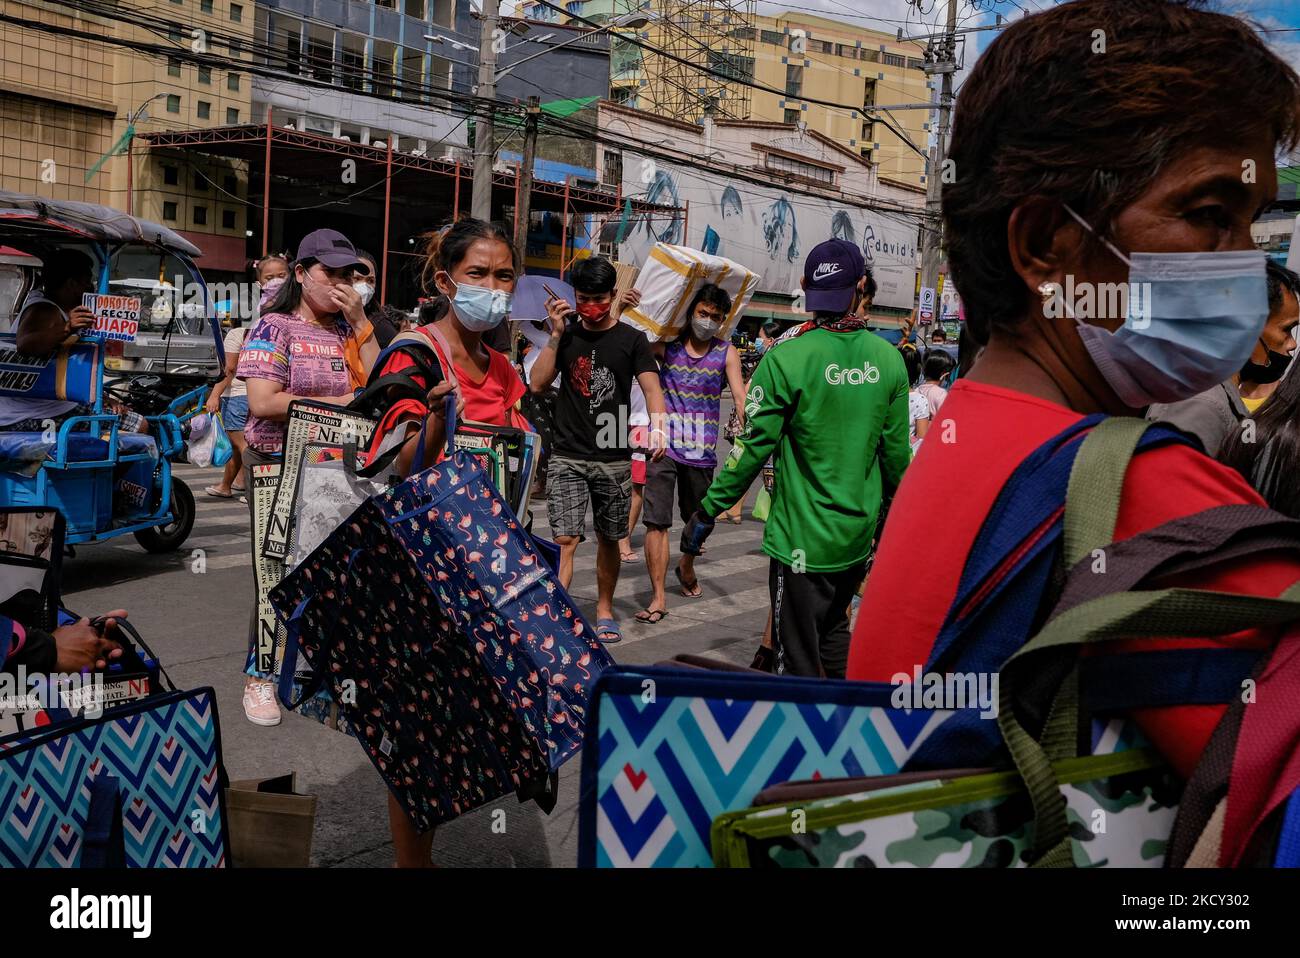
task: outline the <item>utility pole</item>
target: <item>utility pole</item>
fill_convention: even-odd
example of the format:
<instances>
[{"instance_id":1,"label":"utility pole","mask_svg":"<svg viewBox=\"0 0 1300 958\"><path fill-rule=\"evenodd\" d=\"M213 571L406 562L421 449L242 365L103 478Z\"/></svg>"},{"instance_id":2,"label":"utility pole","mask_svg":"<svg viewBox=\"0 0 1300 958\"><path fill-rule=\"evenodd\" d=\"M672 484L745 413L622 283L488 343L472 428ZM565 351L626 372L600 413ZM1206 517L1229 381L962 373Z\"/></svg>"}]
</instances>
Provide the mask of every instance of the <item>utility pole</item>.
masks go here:
<instances>
[{"instance_id":1,"label":"utility pole","mask_svg":"<svg viewBox=\"0 0 1300 958\"><path fill-rule=\"evenodd\" d=\"M951 110L953 105L952 78L956 68L955 35L957 20L957 0L948 0L945 34L937 40L930 40L926 53L925 73L929 76L941 75L941 90L937 106L939 121L936 144L930 151L927 166L927 186L926 213L922 234L921 303L918 320L928 307L931 319L937 320L940 314L937 286L942 244L941 189L947 152Z\"/></svg>"},{"instance_id":2,"label":"utility pole","mask_svg":"<svg viewBox=\"0 0 1300 958\"><path fill-rule=\"evenodd\" d=\"M519 262L522 268L525 262L530 211L530 203L538 135L540 104L538 96L529 96L525 117L525 128L523 158L518 174L518 198L514 242Z\"/></svg>"},{"instance_id":3,"label":"utility pole","mask_svg":"<svg viewBox=\"0 0 1300 958\"><path fill-rule=\"evenodd\" d=\"M492 205L492 171L494 160L494 120L496 89L496 42L499 20L500 0L483 0L482 5L477 96L488 101L485 115L477 117L474 144L474 160L471 207L472 216L485 221L491 219Z\"/></svg>"}]
</instances>

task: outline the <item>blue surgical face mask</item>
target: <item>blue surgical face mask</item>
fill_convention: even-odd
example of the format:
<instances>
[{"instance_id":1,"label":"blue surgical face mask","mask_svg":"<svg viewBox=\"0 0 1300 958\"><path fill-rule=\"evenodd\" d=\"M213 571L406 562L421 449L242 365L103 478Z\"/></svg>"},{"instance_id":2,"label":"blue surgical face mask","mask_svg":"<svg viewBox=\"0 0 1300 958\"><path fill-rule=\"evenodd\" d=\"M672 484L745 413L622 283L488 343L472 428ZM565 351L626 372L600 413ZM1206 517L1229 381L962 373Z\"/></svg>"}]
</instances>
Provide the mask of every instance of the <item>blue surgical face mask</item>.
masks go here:
<instances>
[{"instance_id":1,"label":"blue surgical face mask","mask_svg":"<svg viewBox=\"0 0 1300 958\"><path fill-rule=\"evenodd\" d=\"M458 318L467 329L477 332L486 332L497 327L504 320L511 310L512 297L510 293L500 289L494 290L466 283L454 284L457 288L452 304Z\"/></svg>"},{"instance_id":2,"label":"blue surgical face mask","mask_svg":"<svg viewBox=\"0 0 1300 958\"><path fill-rule=\"evenodd\" d=\"M1112 332L1078 318L1065 296L1066 313L1076 320L1079 335L1100 373L1124 404L1135 410L1157 402L1173 402L1191 398L1230 378L1248 360L1268 318L1265 252L1258 250L1180 253L1123 253L1103 239L1108 248L1129 266L1127 309L1123 325ZM1095 230L1066 204L1065 210L1090 232Z\"/></svg>"}]
</instances>

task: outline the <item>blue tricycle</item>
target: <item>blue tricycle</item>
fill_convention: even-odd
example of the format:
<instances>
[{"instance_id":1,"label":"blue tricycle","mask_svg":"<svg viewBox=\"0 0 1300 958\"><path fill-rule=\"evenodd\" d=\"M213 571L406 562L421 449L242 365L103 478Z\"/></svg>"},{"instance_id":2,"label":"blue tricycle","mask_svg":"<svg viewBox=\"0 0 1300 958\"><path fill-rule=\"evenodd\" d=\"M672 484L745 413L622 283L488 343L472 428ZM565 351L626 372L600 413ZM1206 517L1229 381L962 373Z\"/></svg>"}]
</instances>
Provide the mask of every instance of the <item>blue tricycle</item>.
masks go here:
<instances>
[{"instance_id":1,"label":"blue tricycle","mask_svg":"<svg viewBox=\"0 0 1300 958\"><path fill-rule=\"evenodd\" d=\"M221 332L201 274L193 261L201 251L172 230L107 207L0 191L0 255L0 276L0 397L32 401L53 400L83 404L89 413L47 423L44 431L0 431L0 505L53 507L66 516L68 544L105 540L129 533L151 554L176 550L186 541L195 521L195 499L186 484L172 474L172 462L182 454L189 419L201 412L214 375L197 372L121 369L121 343L98 331L64 343L52 357L32 357L18 353L13 331L24 300L37 281L41 251L73 246L88 254L96 264L98 291L107 295L115 273L180 267L201 293L220 367L225 366ZM147 419L148 433L120 429L119 417L106 409L105 399L114 399Z\"/></svg>"}]
</instances>

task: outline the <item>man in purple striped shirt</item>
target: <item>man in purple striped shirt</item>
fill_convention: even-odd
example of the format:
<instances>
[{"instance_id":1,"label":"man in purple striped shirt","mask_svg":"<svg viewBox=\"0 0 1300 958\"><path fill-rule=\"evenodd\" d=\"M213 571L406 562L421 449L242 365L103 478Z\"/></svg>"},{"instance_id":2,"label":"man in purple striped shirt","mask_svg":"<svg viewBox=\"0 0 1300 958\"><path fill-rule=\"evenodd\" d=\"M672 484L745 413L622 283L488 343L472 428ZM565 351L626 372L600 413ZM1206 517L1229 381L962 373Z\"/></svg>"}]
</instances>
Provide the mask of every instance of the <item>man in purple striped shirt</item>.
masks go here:
<instances>
[{"instance_id":1,"label":"man in purple striped shirt","mask_svg":"<svg viewBox=\"0 0 1300 958\"><path fill-rule=\"evenodd\" d=\"M672 524L674 487L681 517L684 522L697 510L712 481L717 462L715 451L719 434L721 396L725 377L739 416L743 416L745 391L738 350L724 339L716 338L731 311L731 298L720 286L709 284L698 290L687 313L689 322L677 340L657 346L668 429L667 455L660 461L648 464L644 496L645 554L653 592L649 605L635 616L638 621L655 624L666 615L665 582L668 564L668 532ZM694 568L694 556L682 555L674 571L684 597L697 598L703 595Z\"/></svg>"}]
</instances>

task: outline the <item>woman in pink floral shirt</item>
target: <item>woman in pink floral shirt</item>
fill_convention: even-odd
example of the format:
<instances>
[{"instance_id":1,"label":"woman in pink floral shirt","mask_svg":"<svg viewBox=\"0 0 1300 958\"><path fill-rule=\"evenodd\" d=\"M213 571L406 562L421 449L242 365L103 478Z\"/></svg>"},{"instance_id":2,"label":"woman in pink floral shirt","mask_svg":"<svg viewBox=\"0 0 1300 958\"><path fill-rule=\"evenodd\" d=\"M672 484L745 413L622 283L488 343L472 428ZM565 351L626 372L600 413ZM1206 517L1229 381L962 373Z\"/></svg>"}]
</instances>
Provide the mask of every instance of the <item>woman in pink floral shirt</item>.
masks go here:
<instances>
[{"instance_id":1,"label":"woman in pink floral shirt","mask_svg":"<svg viewBox=\"0 0 1300 958\"><path fill-rule=\"evenodd\" d=\"M289 277L262 310L261 317L243 343L236 375L246 383L249 411L245 427L246 488L252 490L251 466L277 461L282 454L290 402L299 398L315 398L346 406L379 352L359 294L353 287L358 272L366 272L351 242L334 230L317 230L303 239ZM256 725L278 725L281 716L270 677L257 672L251 650L256 641L256 598L249 633L250 654L243 703L246 717Z\"/></svg>"}]
</instances>

